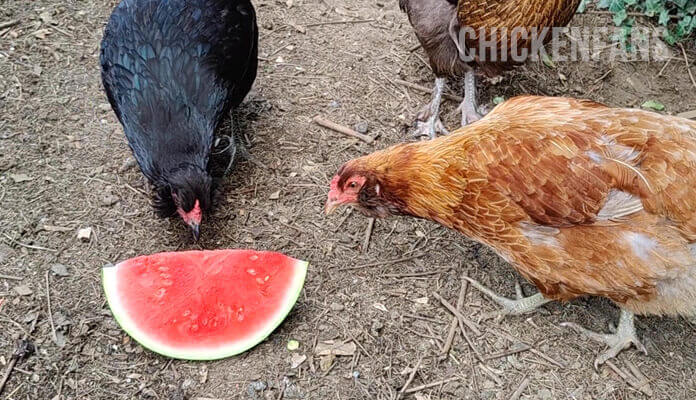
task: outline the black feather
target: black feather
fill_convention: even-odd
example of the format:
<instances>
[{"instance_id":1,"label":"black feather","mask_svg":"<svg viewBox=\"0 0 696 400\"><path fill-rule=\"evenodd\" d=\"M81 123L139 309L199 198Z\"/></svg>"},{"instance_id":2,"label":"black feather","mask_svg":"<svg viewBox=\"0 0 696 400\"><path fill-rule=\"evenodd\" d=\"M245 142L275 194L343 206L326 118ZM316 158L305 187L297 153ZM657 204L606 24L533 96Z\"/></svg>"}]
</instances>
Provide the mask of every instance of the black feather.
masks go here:
<instances>
[{"instance_id":1,"label":"black feather","mask_svg":"<svg viewBox=\"0 0 696 400\"><path fill-rule=\"evenodd\" d=\"M251 88L256 76L258 33L254 8L249 0L123 0L113 11L105 31L101 46L102 81L109 101L124 129L128 142L143 173L154 186L153 204L160 216L172 215L178 206L188 213L198 198L203 210L209 209L212 185L209 168L209 160L215 132L231 108L240 104ZM176 205L171 193L176 195Z\"/></svg>"}]
</instances>

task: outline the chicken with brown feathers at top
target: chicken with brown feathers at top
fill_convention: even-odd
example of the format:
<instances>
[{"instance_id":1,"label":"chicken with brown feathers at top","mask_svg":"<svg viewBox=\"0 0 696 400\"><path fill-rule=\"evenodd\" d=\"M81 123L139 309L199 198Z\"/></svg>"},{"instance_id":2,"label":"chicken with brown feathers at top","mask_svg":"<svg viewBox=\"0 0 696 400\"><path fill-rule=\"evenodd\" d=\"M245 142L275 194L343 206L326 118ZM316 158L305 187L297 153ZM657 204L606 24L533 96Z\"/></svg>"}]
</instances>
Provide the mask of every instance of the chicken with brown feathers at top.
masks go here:
<instances>
[{"instance_id":1,"label":"chicken with brown feathers at top","mask_svg":"<svg viewBox=\"0 0 696 400\"><path fill-rule=\"evenodd\" d=\"M109 101L124 130L129 145L141 170L153 187L153 205L158 215L164 217L179 215L190 228L198 241L200 225L212 206L215 181L211 175L210 157L216 131L231 109L239 105L251 88L256 76L258 36L255 12L250 0L122 0L114 10L106 27L101 46L102 81ZM238 146L232 134L227 151L232 164Z\"/></svg>"},{"instance_id":2,"label":"chicken with brown feathers at top","mask_svg":"<svg viewBox=\"0 0 696 400\"><path fill-rule=\"evenodd\" d=\"M523 96L506 101L477 122L434 140L398 145L345 163L333 178L326 206L327 213L347 203L374 217L404 215L433 220L490 247L540 290L537 295L511 300L497 295L477 282L471 282L502 306L501 314L522 314L552 300L568 301L581 296L600 296L610 299L621 308L620 324L614 334L593 333L572 323L567 325L609 346L594 362L597 367L632 344L645 351L634 330L634 314L696 316L696 122L635 109L611 108L591 101L566 98Z\"/></svg>"},{"instance_id":3,"label":"chicken with brown feathers at top","mask_svg":"<svg viewBox=\"0 0 696 400\"><path fill-rule=\"evenodd\" d=\"M399 5L406 14L420 43L428 56L431 69L436 77L432 100L418 112L416 135L434 138L438 132L446 135L447 131L439 117L440 105L447 77L464 78L465 96L459 108L462 114L462 127L481 118L476 99L476 69L490 77L496 76L525 59L538 50L538 46L549 41L552 36L548 29L567 26L582 0L399 0ZM520 57L526 53L527 57Z\"/></svg>"}]
</instances>

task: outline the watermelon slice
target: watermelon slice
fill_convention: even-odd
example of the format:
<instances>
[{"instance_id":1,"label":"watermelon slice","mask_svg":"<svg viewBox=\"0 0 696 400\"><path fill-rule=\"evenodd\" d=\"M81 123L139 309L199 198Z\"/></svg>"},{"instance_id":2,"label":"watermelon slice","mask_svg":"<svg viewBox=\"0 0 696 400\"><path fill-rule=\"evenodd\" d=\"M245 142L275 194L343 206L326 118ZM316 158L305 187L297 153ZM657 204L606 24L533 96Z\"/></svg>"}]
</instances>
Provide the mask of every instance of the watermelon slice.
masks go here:
<instances>
[{"instance_id":1,"label":"watermelon slice","mask_svg":"<svg viewBox=\"0 0 696 400\"><path fill-rule=\"evenodd\" d=\"M102 273L103 283L108 303L116 320L131 337L150 350L169 357L194 360L210 360L228 357L248 350L270 335L285 318L295 304L303 286L308 263L288 257L279 253L248 250L218 250L214 251L194 251L161 253L129 259L114 266L104 266Z\"/></svg>"}]
</instances>

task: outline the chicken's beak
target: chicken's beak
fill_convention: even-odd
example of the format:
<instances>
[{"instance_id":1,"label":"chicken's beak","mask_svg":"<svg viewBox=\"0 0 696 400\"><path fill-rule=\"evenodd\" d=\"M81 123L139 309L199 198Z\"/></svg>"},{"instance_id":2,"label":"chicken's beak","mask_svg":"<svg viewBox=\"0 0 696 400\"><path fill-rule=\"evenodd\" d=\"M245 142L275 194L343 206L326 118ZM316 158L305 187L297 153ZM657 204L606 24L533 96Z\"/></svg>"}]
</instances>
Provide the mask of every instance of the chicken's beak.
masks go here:
<instances>
[{"instance_id":1,"label":"chicken's beak","mask_svg":"<svg viewBox=\"0 0 696 400\"><path fill-rule=\"evenodd\" d=\"M192 232L194 239L197 242L199 240L200 234L200 225L196 223L193 222L189 224L189 226Z\"/></svg>"},{"instance_id":2,"label":"chicken's beak","mask_svg":"<svg viewBox=\"0 0 696 400\"><path fill-rule=\"evenodd\" d=\"M342 205L338 200L333 200L329 198L327 201L325 208L325 213L327 216L331 214L338 208Z\"/></svg>"}]
</instances>

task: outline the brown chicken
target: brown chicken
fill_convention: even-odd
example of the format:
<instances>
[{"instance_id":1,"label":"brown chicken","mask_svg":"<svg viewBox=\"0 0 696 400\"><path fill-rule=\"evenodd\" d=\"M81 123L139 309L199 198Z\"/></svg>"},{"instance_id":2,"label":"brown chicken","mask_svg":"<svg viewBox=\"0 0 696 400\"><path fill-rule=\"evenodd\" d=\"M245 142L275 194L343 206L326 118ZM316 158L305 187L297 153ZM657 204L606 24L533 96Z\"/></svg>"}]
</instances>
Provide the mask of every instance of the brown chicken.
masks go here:
<instances>
[{"instance_id":1,"label":"brown chicken","mask_svg":"<svg viewBox=\"0 0 696 400\"><path fill-rule=\"evenodd\" d=\"M505 314L522 314L552 300L566 301L582 296L602 296L610 299L622 309L620 323L615 334L597 334L573 324L565 324L610 347L594 361L596 367L632 344L645 351L634 331L633 314L696 316L696 122L634 109L610 108L592 101L561 98L522 96L503 103L478 122L436 140L398 145L345 163L332 180L326 208L328 214L341 205L350 204L371 216L407 215L432 220L491 247L539 289L540 294L515 300L501 298L477 283L472 282L501 305Z\"/></svg>"},{"instance_id":2,"label":"brown chicken","mask_svg":"<svg viewBox=\"0 0 696 400\"><path fill-rule=\"evenodd\" d=\"M488 76L494 76L526 58L518 56L538 51L539 44L534 45L535 29L537 38L542 44L551 39L551 34L542 34L544 28L563 27L569 23L582 0L399 0L400 7L406 13L419 41L428 55L431 67L436 76L432 101L419 112L417 134L434 138L437 132L448 133L439 119L439 109L446 77L465 78L465 98L460 106L463 126L480 119L476 99L476 88L474 68L478 68ZM515 28L527 30L525 35L514 33ZM479 51L482 45L494 50L493 52ZM483 41L489 41L496 44L488 47ZM461 36L462 28L467 28ZM507 31L508 35L503 35L503 30ZM495 52L496 58L490 57Z\"/></svg>"}]
</instances>

